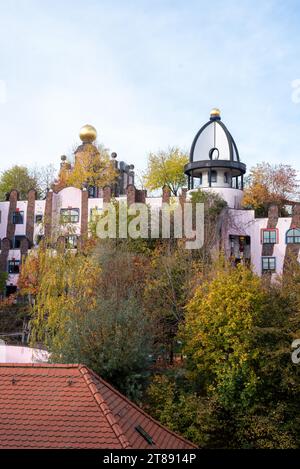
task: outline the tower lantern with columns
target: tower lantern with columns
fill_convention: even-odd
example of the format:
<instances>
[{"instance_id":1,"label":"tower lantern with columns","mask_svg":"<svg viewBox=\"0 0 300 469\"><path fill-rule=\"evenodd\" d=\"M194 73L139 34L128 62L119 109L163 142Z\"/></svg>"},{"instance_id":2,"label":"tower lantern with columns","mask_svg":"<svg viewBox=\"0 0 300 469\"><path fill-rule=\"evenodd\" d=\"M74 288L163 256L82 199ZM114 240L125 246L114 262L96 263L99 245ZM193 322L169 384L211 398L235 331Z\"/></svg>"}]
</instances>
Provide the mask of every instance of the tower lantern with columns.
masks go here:
<instances>
[{"instance_id":1,"label":"tower lantern with columns","mask_svg":"<svg viewBox=\"0 0 300 469\"><path fill-rule=\"evenodd\" d=\"M188 177L188 184L190 190L201 188L205 190L216 192L227 201L228 205L233 208L238 208L243 195L243 188L244 184L243 177L246 171L246 165L240 162L239 153L233 137L221 120L220 110L215 108L211 111L210 119L199 131L196 135L192 144L189 163L185 167L185 173Z\"/></svg>"}]
</instances>

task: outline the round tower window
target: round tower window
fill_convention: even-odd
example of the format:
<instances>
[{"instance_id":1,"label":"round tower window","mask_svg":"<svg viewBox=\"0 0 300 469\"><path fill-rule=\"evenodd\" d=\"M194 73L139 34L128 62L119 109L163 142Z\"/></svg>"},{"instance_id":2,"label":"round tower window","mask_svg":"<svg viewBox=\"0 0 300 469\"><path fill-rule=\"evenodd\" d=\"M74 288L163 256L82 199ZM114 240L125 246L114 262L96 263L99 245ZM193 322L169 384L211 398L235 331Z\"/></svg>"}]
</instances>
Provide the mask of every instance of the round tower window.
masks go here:
<instances>
[{"instance_id":1,"label":"round tower window","mask_svg":"<svg viewBox=\"0 0 300 469\"><path fill-rule=\"evenodd\" d=\"M219 158L219 150L216 148L212 148L209 152L209 158L212 160L218 160Z\"/></svg>"}]
</instances>

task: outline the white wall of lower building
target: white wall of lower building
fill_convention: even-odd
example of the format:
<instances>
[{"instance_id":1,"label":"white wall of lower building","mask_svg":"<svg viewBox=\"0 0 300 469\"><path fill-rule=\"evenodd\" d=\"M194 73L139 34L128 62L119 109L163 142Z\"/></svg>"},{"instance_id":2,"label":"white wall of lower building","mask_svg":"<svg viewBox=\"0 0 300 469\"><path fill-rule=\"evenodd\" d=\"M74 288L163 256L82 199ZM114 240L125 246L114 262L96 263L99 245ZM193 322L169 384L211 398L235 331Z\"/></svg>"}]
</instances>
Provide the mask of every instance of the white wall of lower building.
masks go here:
<instances>
[{"instance_id":1,"label":"white wall of lower building","mask_svg":"<svg viewBox=\"0 0 300 469\"><path fill-rule=\"evenodd\" d=\"M44 363L48 362L49 358L49 353L44 350L27 347L7 345L0 339L0 363Z\"/></svg>"},{"instance_id":2,"label":"white wall of lower building","mask_svg":"<svg viewBox=\"0 0 300 469\"><path fill-rule=\"evenodd\" d=\"M53 198L52 227L59 227L61 236L62 235L67 232L72 231L72 234L80 234L81 220L81 206L82 192L80 189L73 187L68 187L63 189L57 193L53 193ZM67 208L79 209L79 219L78 223L69 224L64 228L60 227L60 213L61 209L69 209Z\"/></svg>"},{"instance_id":3,"label":"white wall of lower building","mask_svg":"<svg viewBox=\"0 0 300 469\"><path fill-rule=\"evenodd\" d=\"M228 187L229 188L223 187L198 187L200 188L193 189L188 192L188 197L194 191L198 191L196 190L200 189L206 192L216 193L217 194L227 202L229 208L237 209L241 208L241 204L243 197L243 191L239 189L236 189Z\"/></svg>"},{"instance_id":4,"label":"white wall of lower building","mask_svg":"<svg viewBox=\"0 0 300 469\"><path fill-rule=\"evenodd\" d=\"M222 228L223 232L223 240L226 253L230 252L229 236L249 236L251 240L250 248L251 256L251 261L254 271L260 276L262 272L262 252L263 246L261 242L261 230L268 227L268 218L255 218L255 214L253 210L245 210L233 208L239 206L244 193L237 189L223 187L219 188L204 188L205 191L217 193L228 203L229 208L226 212ZM56 222L59 226L60 212L61 208L75 208L79 209L79 219L78 223L68 224L67 230L71 229L74 234L80 234L81 222L81 212L82 190L75 188L69 187L62 190L57 194L53 192L53 227ZM276 274L282 274L286 250L286 232L290 228L292 217L278 218L277 228L278 230L278 238L273 250L273 255L276 259ZM6 237L7 224L8 218L9 202L0 202L1 217L0 230L1 239ZM18 201L17 207L20 211L24 211L24 223L20 225L15 225L15 235L25 235L26 231L27 201ZM103 210L103 198L88 198L88 220L90 221L91 210L96 208L99 210ZM146 197L146 203L155 213L162 205L162 197ZM44 215L46 202L43 200L37 200L35 206L35 215ZM16 259L17 261L21 257L19 249L10 249L8 257L8 260ZM43 231L43 224L34 224L34 238ZM18 275L14 274L10 274L8 280L8 284L17 285ZM117 197L117 200L126 202L126 196ZM190 196L193 191L188 191L188 199ZM58 234L65 234L61 232Z\"/></svg>"},{"instance_id":5,"label":"white wall of lower building","mask_svg":"<svg viewBox=\"0 0 300 469\"><path fill-rule=\"evenodd\" d=\"M254 272L261 276L262 272L262 257L263 245L261 241L261 230L267 228L268 224L268 218L255 218L255 214L253 210L229 210L226 222L226 227L223 231L224 240L228 253L229 245L229 235L246 236L250 236L251 240L251 262ZM284 218L283 217L278 219L277 226L278 234L277 243L273 245L274 247L272 257L276 257L276 273L272 276L281 275L283 270L284 262L286 251L286 232L290 229L292 218L288 217Z\"/></svg>"},{"instance_id":6,"label":"white wall of lower building","mask_svg":"<svg viewBox=\"0 0 300 469\"><path fill-rule=\"evenodd\" d=\"M27 208L28 202L26 201L18 201L17 204L17 210L18 210L24 214L23 219L23 223L21 224L16 224L15 227L15 235L18 236L24 236L26 233L26 228L27 212Z\"/></svg>"},{"instance_id":7,"label":"white wall of lower building","mask_svg":"<svg viewBox=\"0 0 300 469\"><path fill-rule=\"evenodd\" d=\"M10 205L9 201L3 201L5 202L0 202L1 219L0 224L0 234L1 240L6 237L7 227L8 220L9 206Z\"/></svg>"}]
</instances>

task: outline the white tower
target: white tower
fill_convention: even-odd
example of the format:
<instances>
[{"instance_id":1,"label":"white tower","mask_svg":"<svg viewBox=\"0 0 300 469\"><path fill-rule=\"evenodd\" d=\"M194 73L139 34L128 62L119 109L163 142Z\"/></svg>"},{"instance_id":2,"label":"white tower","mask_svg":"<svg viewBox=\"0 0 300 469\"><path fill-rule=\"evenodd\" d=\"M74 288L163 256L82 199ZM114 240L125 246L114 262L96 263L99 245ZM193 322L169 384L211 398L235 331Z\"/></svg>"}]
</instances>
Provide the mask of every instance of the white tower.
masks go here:
<instances>
[{"instance_id":1,"label":"white tower","mask_svg":"<svg viewBox=\"0 0 300 469\"><path fill-rule=\"evenodd\" d=\"M246 171L246 165L240 162L238 150L233 138L227 128L221 121L220 113L219 109L212 109L210 117L210 121L203 126L196 135L193 142L190 153L190 161L185 167L185 172L188 176L189 190L200 188L207 191L212 191L218 193L228 204L229 208L239 208L243 194L243 176Z\"/></svg>"}]
</instances>

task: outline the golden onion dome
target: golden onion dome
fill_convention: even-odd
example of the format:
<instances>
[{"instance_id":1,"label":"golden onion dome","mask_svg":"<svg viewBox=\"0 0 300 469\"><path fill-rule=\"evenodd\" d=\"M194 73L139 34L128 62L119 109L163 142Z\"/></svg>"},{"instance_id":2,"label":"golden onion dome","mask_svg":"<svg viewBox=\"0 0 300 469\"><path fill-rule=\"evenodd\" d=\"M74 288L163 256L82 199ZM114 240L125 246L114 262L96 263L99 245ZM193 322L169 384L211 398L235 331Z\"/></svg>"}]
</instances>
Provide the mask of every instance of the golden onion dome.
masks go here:
<instances>
[{"instance_id":1,"label":"golden onion dome","mask_svg":"<svg viewBox=\"0 0 300 469\"><path fill-rule=\"evenodd\" d=\"M210 116L213 117L220 117L221 112L220 109L216 108L213 108L211 111Z\"/></svg>"},{"instance_id":2,"label":"golden onion dome","mask_svg":"<svg viewBox=\"0 0 300 469\"><path fill-rule=\"evenodd\" d=\"M91 125L89 125L87 124L82 127L79 134L80 138L83 143L92 143L96 140L97 136L97 132L95 128Z\"/></svg>"}]
</instances>

